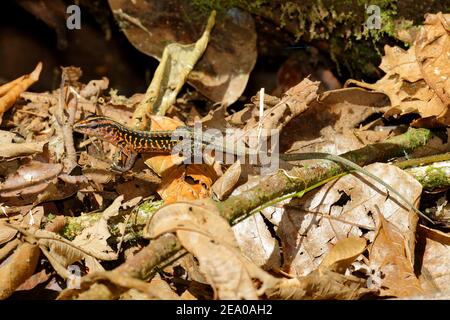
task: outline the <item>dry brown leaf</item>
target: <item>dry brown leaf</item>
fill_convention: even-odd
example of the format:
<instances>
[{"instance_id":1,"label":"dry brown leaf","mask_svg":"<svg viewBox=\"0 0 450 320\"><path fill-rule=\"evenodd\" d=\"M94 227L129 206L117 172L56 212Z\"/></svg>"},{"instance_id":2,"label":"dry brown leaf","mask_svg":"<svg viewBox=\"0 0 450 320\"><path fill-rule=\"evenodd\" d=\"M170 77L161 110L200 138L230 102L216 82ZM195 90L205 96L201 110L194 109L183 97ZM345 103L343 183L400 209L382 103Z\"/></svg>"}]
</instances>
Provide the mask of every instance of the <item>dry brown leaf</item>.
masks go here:
<instances>
[{"instance_id":1,"label":"dry brown leaf","mask_svg":"<svg viewBox=\"0 0 450 320\"><path fill-rule=\"evenodd\" d=\"M59 182L57 177L62 171L62 165L45 163L31 160L23 165L14 173L9 175L6 179L0 186L0 201L9 206L19 206L33 203L36 205L40 202L55 199L60 199L72 194L74 189L55 188Z\"/></svg>"},{"instance_id":2,"label":"dry brown leaf","mask_svg":"<svg viewBox=\"0 0 450 320\"><path fill-rule=\"evenodd\" d=\"M214 202L209 200L187 203L176 203L161 208L150 220L145 230L145 236L152 238L156 237L165 232L175 232L183 246L199 260L200 268L220 299L257 299L267 288L271 287L278 281L245 258L240 252L232 231L227 221L218 215ZM251 279L259 279L261 286L258 290Z\"/></svg>"},{"instance_id":3,"label":"dry brown leaf","mask_svg":"<svg viewBox=\"0 0 450 320\"><path fill-rule=\"evenodd\" d=\"M40 253L39 247L37 245L26 243L22 243L16 250L8 262L0 267L0 299L2 300L7 298L24 282L33 274L37 265L39 259Z\"/></svg>"},{"instance_id":4,"label":"dry brown leaf","mask_svg":"<svg viewBox=\"0 0 450 320\"><path fill-rule=\"evenodd\" d=\"M17 230L10 228L2 223L0 223L0 245L4 245L3 244L8 242L14 238L17 233Z\"/></svg>"},{"instance_id":5,"label":"dry brown leaf","mask_svg":"<svg viewBox=\"0 0 450 320\"><path fill-rule=\"evenodd\" d=\"M343 274L350 265L354 262L357 257L365 251L366 247L366 239L359 237L351 237L338 240L334 246L330 250L322 261L319 268L327 268L332 271Z\"/></svg>"},{"instance_id":6,"label":"dry brown leaf","mask_svg":"<svg viewBox=\"0 0 450 320\"><path fill-rule=\"evenodd\" d=\"M450 49L450 14L436 13L438 14L427 14L424 24L417 37L415 43L415 53L419 64L422 71L423 77L427 83L439 97L445 106L450 107L450 63L449 59Z\"/></svg>"},{"instance_id":7,"label":"dry brown leaf","mask_svg":"<svg viewBox=\"0 0 450 320\"><path fill-rule=\"evenodd\" d=\"M241 173L241 164L239 160L229 167L223 175L213 184L212 189L213 192L217 198L217 199L222 200L226 198L230 194L237 183L240 177Z\"/></svg>"},{"instance_id":8,"label":"dry brown leaf","mask_svg":"<svg viewBox=\"0 0 450 320\"><path fill-rule=\"evenodd\" d=\"M327 299L350 300L354 300L359 298L366 294L375 291L365 288L365 281L359 278L352 276L346 276L327 270L318 269L306 276L292 279L283 279L275 286L269 289L266 293L269 299L279 299L298 300L302 299L323 300Z\"/></svg>"},{"instance_id":9,"label":"dry brown leaf","mask_svg":"<svg viewBox=\"0 0 450 320\"><path fill-rule=\"evenodd\" d=\"M379 67L387 74L398 74L402 80L406 80L412 83L424 79L420 69L419 65L416 60L415 51L413 46L406 51L398 47L384 46L385 54Z\"/></svg>"},{"instance_id":10,"label":"dry brown leaf","mask_svg":"<svg viewBox=\"0 0 450 320\"><path fill-rule=\"evenodd\" d=\"M306 78L298 84L287 91L279 102L272 106L269 103L269 107L264 112L263 119L259 119L259 106L255 105L251 106L251 116L247 119L240 120L245 124L244 129L245 131L256 130L260 127L267 130L276 129L281 129L291 120L307 110L309 106L309 104L316 100L319 82L313 82ZM255 102L258 101L255 97ZM231 118L235 117L237 116L231 116ZM237 121L235 118L233 122Z\"/></svg>"},{"instance_id":11,"label":"dry brown leaf","mask_svg":"<svg viewBox=\"0 0 450 320\"><path fill-rule=\"evenodd\" d=\"M210 34L215 24L216 11L212 11L207 21L202 35L197 39L195 43L187 44L181 44L176 42L167 44L164 48L160 62L154 74L152 81L147 90L142 101L137 107L133 116L135 122L133 126L139 129L143 129L147 128L146 119L146 115L150 113L161 115L165 115L168 110L175 102L178 94L187 80L195 65L205 52L210 38ZM122 10L115 11L116 15L123 14Z\"/></svg>"},{"instance_id":12,"label":"dry brown leaf","mask_svg":"<svg viewBox=\"0 0 450 320\"><path fill-rule=\"evenodd\" d=\"M414 113L419 113L421 118L412 123L417 126L425 126L448 125L450 121L450 63L448 57L450 50L450 14L427 14L425 23L421 28L412 46L406 51L398 47L385 46L385 55L380 66L387 74L373 85L353 80L347 81L346 86L352 83L364 88L375 90L386 94L390 98L391 106L385 113L385 117Z\"/></svg>"},{"instance_id":13,"label":"dry brown leaf","mask_svg":"<svg viewBox=\"0 0 450 320\"><path fill-rule=\"evenodd\" d=\"M248 257L251 261L265 270L278 269L281 263L281 254L278 242L271 234L260 213L256 213L235 225L232 228L240 248L244 255Z\"/></svg>"},{"instance_id":14,"label":"dry brown leaf","mask_svg":"<svg viewBox=\"0 0 450 320\"><path fill-rule=\"evenodd\" d=\"M41 153L46 142L28 142L24 143L2 143L2 147L0 151L0 158L8 158L33 155L37 153Z\"/></svg>"},{"instance_id":15,"label":"dry brown leaf","mask_svg":"<svg viewBox=\"0 0 450 320\"><path fill-rule=\"evenodd\" d=\"M163 300L180 300L180 298L171 288L166 281L163 280L158 277L154 277L147 285L147 292L152 293L156 297ZM130 289L125 293L121 295L121 300L144 300L149 299L149 295L142 292L137 288L135 289Z\"/></svg>"},{"instance_id":16,"label":"dry brown leaf","mask_svg":"<svg viewBox=\"0 0 450 320\"><path fill-rule=\"evenodd\" d=\"M419 235L425 243L421 268L421 275L420 279L423 287L430 291L436 292L437 291L450 293L450 234L446 233L423 226L418 227Z\"/></svg>"},{"instance_id":17,"label":"dry brown leaf","mask_svg":"<svg viewBox=\"0 0 450 320\"><path fill-rule=\"evenodd\" d=\"M413 258L415 236L414 234L418 218L416 214L403 205L401 201L397 202L396 197L387 193L385 188L361 174L351 174L343 177L336 181L330 182L314 193L309 193L300 199L291 201L288 208L276 211L266 217L277 226L277 233L280 238L284 255L284 270L292 275L304 276L317 269L327 253L339 239L351 237L364 237L370 242L374 240L376 227L373 215L376 210L375 206L379 207L385 218L394 224L400 229L408 243L408 250L411 262ZM364 167L368 171L377 176L393 187L400 186L399 192L413 203L420 197L422 187L417 181L397 167L386 164L377 163Z\"/></svg>"},{"instance_id":18,"label":"dry brown leaf","mask_svg":"<svg viewBox=\"0 0 450 320\"><path fill-rule=\"evenodd\" d=\"M76 246L100 256L104 255L109 257L113 260L118 257L107 242L108 239L111 235L108 226L108 221L110 218L119 214L119 210L122 205L123 194L115 199L113 203L109 207L104 210L100 219L90 227L84 229L72 242ZM88 261L92 264L90 270L98 270L100 266L93 261Z\"/></svg>"},{"instance_id":19,"label":"dry brown leaf","mask_svg":"<svg viewBox=\"0 0 450 320\"><path fill-rule=\"evenodd\" d=\"M281 146L294 152L315 152L319 151L328 152L334 154L339 154L363 147L365 144L379 142L385 140L390 134L389 130L380 131L368 130L357 130L359 124L371 116L382 110L382 107L388 105L389 101L384 94L372 92L359 88L345 88L322 93L317 100L311 103L309 108L298 117L292 120L284 129L281 134L280 138Z\"/></svg>"},{"instance_id":20,"label":"dry brown leaf","mask_svg":"<svg viewBox=\"0 0 450 320\"><path fill-rule=\"evenodd\" d=\"M374 271L372 284L380 290L380 295L384 296L405 297L419 295L424 293L419 281L414 272L413 262L411 258L409 239L406 238L404 232L388 221L380 213L379 219L378 231L374 240L369 249L369 254L370 268Z\"/></svg>"}]
</instances>

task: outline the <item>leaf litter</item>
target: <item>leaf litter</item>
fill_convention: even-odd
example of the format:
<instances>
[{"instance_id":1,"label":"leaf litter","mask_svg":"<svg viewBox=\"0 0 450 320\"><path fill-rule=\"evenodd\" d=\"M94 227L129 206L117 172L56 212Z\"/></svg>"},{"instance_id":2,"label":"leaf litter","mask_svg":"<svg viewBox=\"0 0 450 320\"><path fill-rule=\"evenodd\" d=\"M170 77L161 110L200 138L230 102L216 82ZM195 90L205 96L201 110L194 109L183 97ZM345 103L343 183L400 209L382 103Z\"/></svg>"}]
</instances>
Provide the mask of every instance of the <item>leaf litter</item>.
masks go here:
<instances>
[{"instance_id":1,"label":"leaf litter","mask_svg":"<svg viewBox=\"0 0 450 320\"><path fill-rule=\"evenodd\" d=\"M63 67L60 87L50 92L35 93L26 91L38 78L43 66L39 63L34 71L0 87L0 113L2 117L0 138L0 298L5 299L20 291L28 291L53 279L67 280L59 299L91 297L102 298L103 292L110 292L107 298L138 299L316 299L405 298L449 292L449 232L443 225L427 225L397 197L359 171L339 176L305 194L300 190L266 199L261 195L264 205L248 196L252 190L263 187L274 176L264 177L258 171L239 161L229 166L212 161L204 164L183 164L180 157L157 154L142 155L131 170L121 173L109 169L119 148L100 140L72 132L73 123L94 114L107 116L128 126L169 131L198 119L205 128L241 129L231 140L246 139L249 132L258 128L282 130L279 148L284 152L326 152L337 154L368 148L375 144L390 148L386 140L404 134L405 127L385 124L393 117L414 113L418 115L409 125L417 127L449 126L448 60L449 44L448 14L429 14L409 50L387 46L380 67L387 74L373 85L350 79L345 88L318 93L320 82L305 78L278 97L257 94L239 111L230 114L226 107L241 97L256 59L254 19L241 12L227 12L223 21L213 27L213 17L202 38L199 25L196 39L172 34L171 25L155 29L157 17L143 19L147 6L140 11L118 1L109 1L117 20L122 22L127 38L140 50L161 60L160 66L146 95L138 93L128 98L117 94L106 78L80 82L82 71L75 67ZM427 195L413 170L401 170L396 161L378 162L363 167L389 184L418 207L422 197ZM181 102L175 98L186 81L212 101L222 102L207 115L193 104L189 113L173 107ZM448 153L448 145L436 136L422 149ZM298 167L315 174L317 160L298 162ZM176 48L185 54L201 41L188 61L169 50ZM445 217L446 199L432 205L436 212ZM82 275L78 288L73 287L73 267ZM239 223L228 212L242 208ZM161 46L164 41L147 41L156 38L179 42ZM106 281L114 292L98 290ZM283 167L282 173L289 179L296 179ZM164 246L168 238L177 253ZM40 258L49 263L44 270L39 263ZM221 42L229 33L234 37Z\"/></svg>"}]
</instances>

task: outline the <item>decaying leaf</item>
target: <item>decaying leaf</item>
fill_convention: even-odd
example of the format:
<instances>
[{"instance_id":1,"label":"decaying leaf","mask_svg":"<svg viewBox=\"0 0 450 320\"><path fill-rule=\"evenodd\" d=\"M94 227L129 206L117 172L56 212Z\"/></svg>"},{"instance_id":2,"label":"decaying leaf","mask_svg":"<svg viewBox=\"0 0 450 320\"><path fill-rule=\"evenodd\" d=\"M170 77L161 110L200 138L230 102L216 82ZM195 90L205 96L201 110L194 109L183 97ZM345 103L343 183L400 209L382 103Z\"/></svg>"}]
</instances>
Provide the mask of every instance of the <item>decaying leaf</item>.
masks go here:
<instances>
[{"instance_id":1,"label":"decaying leaf","mask_svg":"<svg viewBox=\"0 0 450 320\"><path fill-rule=\"evenodd\" d=\"M424 78L427 83L439 97L445 106L450 107L450 62L448 56L450 52L450 14L436 13L438 14L428 14L415 42L416 56Z\"/></svg>"},{"instance_id":2,"label":"decaying leaf","mask_svg":"<svg viewBox=\"0 0 450 320\"><path fill-rule=\"evenodd\" d=\"M381 109L389 103L385 95L380 93L372 92L359 88L346 88L324 92L318 96L317 101L311 102L309 107L306 111L296 118L289 122L282 132L280 137L281 145L293 152L313 152L318 150L335 154L339 154L362 147L366 144L383 141L389 136L390 130L379 131L371 130L358 130L359 124L383 109Z\"/></svg>"},{"instance_id":3,"label":"decaying leaf","mask_svg":"<svg viewBox=\"0 0 450 320\"><path fill-rule=\"evenodd\" d=\"M266 291L269 299L281 299L298 300L302 299L315 300L324 300L328 299L349 300L358 299L364 295L375 291L365 288L365 280L352 276L346 276L327 270L318 269L306 276L292 279L284 279L275 286Z\"/></svg>"},{"instance_id":4,"label":"decaying leaf","mask_svg":"<svg viewBox=\"0 0 450 320\"><path fill-rule=\"evenodd\" d=\"M28 143L10 143L2 144L2 148L0 150L0 158L9 158L32 155L36 153L41 153L46 142L30 142Z\"/></svg>"},{"instance_id":5,"label":"decaying leaf","mask_svg":"<svg viewBox=\"0 0 450 320\"><path fill-rule=\"evenodd\" d=\"M108 208L104 210L102 216L95 224L90 227L84 229L81 234L74 239L72 243L77 246L84 249L88 250L98 255L104 255L109 257L112 259L116 259L116 253L112 249L107 242L107 240L111 235L111 234L108 228L108 220L112 217L117 215L122 204L124 196L122 195L115 199L115 200Z\"/></svg>"},{"instance_id":6,"label":"decaying leaf","mask_svg":"<svg viewBox=\"0 0 450 320\"><path fill-rule=\"evenodd\" d=\"M157 192L166 203L171 203L177 201L182 201L200 199L209 197L211 193L211 187L213 183L217 178L215 171L207 165L191 164L193 165L184 165L171 169L163 178Z\"/></svg>"},{"instance_id":7,"label":"decaying leaf","mask_svg":"<svg viewBox=\"0 0 450 320\"><path fill-rule=\"evenodd\" d=\"M213 10L209 18L204 32L195 44L181 45L177 43L172 43L166 46L164 49L160 63L156 70L151 83L142 101L135 110L133 117L135 120L134 127L141 129L147 128L145 116L150 113L161 115L165 115L170 106L175 102L177 96L195 65L206 49L210 36L211 31L215 23L216 12Z\"/></svg>"}]
</instances>

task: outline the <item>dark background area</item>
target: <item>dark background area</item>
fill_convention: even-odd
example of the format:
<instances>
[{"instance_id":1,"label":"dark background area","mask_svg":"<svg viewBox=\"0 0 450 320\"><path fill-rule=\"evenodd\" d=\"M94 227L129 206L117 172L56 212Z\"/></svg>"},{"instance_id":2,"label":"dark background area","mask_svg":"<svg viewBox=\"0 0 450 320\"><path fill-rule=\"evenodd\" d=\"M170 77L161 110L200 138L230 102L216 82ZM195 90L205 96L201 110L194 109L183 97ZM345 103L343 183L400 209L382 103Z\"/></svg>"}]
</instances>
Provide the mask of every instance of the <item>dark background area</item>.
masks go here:
<instances>
[{"instance_id":1,"label":"dark background area","mask_svg":"<svg viewBox=\"0 0 450 320\"><path fill-rule=\"evenodd\" d=\"M58 48L58 43L63 41L54 30L14 1L2 1L2 7L0 13L0 83L14 79L21 75L31 72L40 60L44 65L40 80L31 88L36 91L45 91L58 88L60 79L60 66L74 65L82 68L83 74L81 81L85 82L105 76L109 78L111 87L119 90L120 94L130 95L136 92L144 92L158 63L156 59L149 57L135 49L129 42L113 21L109 21L111 36L107 40L107 35L101 24L93 19L92 13L82 7L81 16L82 25L80 30L69 30L64 27L67 44L65 48Z\"/></svg>"}]
</instances>

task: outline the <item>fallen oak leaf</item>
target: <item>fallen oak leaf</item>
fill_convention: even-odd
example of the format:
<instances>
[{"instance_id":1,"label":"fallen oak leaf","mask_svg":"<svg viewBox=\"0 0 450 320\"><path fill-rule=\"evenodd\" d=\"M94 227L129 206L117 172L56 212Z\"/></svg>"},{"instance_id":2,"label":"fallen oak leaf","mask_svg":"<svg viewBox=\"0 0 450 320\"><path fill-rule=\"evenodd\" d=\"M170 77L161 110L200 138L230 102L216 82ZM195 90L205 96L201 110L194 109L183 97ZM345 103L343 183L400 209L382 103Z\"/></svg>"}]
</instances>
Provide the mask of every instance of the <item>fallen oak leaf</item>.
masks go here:
<instances>
[{"instance_id":1,"label":"fallen oak leaf","mask_svg":"<svg viewBox=\"0 0 450 320\"><path fill-rule=\"evenodd\" d=\"M415 43L415 52L423 77L427 83L436 93L444 104L450 108L450 64L448 55L450 51L450 14L436 13L438 14L427 14L425 20L424 24L416 38Z\"/></svg>"},{"instance_id":2,"label":"fallen oak leaf","mask_svg":"<svg viewBox=\"0 0 450 320\"><path fill-rule=\"evenodd\" d=\"M437 230L429 228L425 226L419 225L418 232L419 237L418 241L423 244L423 257L420 269L420 277L419 277L422 287L428 292L450 292L449 286L450 280L450 234Z\"/></svg>"}]
</instances>

